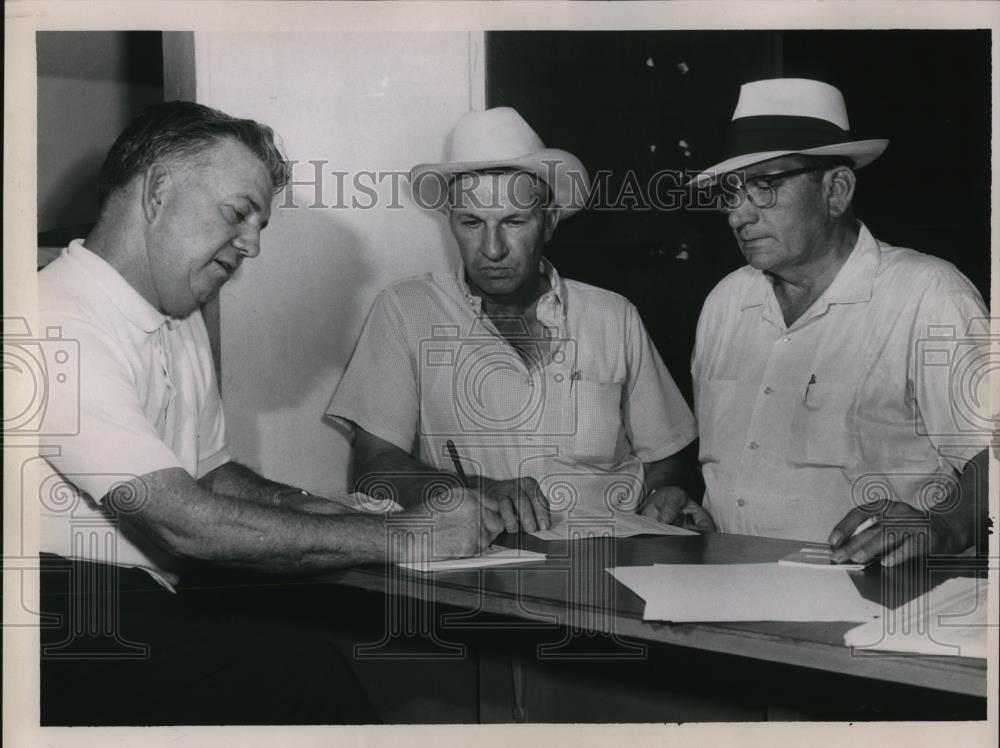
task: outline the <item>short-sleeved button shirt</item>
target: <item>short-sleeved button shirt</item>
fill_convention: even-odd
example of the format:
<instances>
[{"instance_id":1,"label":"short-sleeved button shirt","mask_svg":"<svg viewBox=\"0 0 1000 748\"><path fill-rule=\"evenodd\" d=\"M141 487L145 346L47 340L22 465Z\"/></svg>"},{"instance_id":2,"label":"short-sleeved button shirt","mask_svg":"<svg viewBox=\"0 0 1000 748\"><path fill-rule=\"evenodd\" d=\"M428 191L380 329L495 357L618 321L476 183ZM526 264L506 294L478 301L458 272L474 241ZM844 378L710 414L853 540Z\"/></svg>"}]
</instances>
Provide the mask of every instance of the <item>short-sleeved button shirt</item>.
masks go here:
<instances>
[{"instance_id":1,"label":"short-sleeved button shirt","mask_svg":"<svg viewBox=\"0 0 1000 748\"><path fill-rule=\"evenodd\" d=\"M225 424L205 324L199 311L183 319L168 318L153 307L111 266L76 240L39 274L40 319L49 339L41 344L53 350L43 355L50 370L47 404L40 427L47 464L41 474L42 531L41 550L72 558L145 568L163 580L176 581L177 562L148 540L125 528L100 505L114 484L163 469L180 467L197 479L231 459L225 447ZM68 484L83 493L70 498L64 493Z\"/></svg>"},{"instance_id":2,"label":"short-sleeved button shirt","mask_svg":"<svg viewBox=\"0 0 1000 748\"><path fill-rule=\"evenodd\" d=\"M926 510L968 460L988 444L989 413L955 388L960 360L975 362L987 349L986 309L975 287L949 263L915 251L881 244L863 226L855 247L829 288L802 317L787 327L767 276L747 265L726 277L709 295L699 321L693 367L701 462L707 487L706 505L722 531L825 542L834 525L854 506L884 498L908 502ZM974 390L985 385L975 381L975 364L965 382Z\"/></svg>"},{"instance_id":3,"label":"short-sleeved button shirt","mask_svg":"<svg viewBox=\"0 0 1000 748\"><path fill-rule=\"evenodd\" d=\"M696 438L693 416L649 338L633 305L617 294L560 277L549 263L542 261L551 289L538 300L536 314L548 337L543 367L529 366L481 311L481 300L470 291L462 272L424 275L395 283L378 296L349 364L328 408L328 415L348 421L414 455L435 469L455 471L446 444L453 440L467 473L502 479L534 476L556 512L574 509L590 514L613 509L634 509L642 495L643 462L654 462L677 452Z\"/></svg>"}]
</instances>

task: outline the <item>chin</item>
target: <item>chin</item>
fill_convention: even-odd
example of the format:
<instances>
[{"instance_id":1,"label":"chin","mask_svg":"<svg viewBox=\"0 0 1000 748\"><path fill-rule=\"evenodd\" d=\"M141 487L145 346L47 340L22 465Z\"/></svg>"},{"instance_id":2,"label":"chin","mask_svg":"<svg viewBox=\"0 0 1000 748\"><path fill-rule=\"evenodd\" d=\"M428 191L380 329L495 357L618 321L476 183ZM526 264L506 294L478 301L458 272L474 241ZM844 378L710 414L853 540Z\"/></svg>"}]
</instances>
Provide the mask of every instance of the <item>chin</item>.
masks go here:
<instances>
[{"instance_id":1,"label":"chin","mask_svg":"<svg viewBox=\"0 0 1000 748\"><path fill-rule=\"evenodd\" d=\"M506 295L515 292L521 285L514 280L509 278L497 279L483 278L474 280L479 289L490 295Z\"/></svg>"},{"instance_id":2,"label":"chin","mask_svg":"<svg viewBox=\"0 0 1000 748\"><path fill-rule=\"evenodd\" d=\"M199 309L203 305L216 297L218 293L213 293L201 298L193 298L183 303L174 304L171 309L165 310L165 313L172 317L179 319L186 318Z\"/></svg>"},{"instance_id":3,"label":"chin","mask_svg":"<svg viewBox=\"0 0 1000 748\"><path fill-rule=\"evenodd\" d=\"M185 307L180 307L174 311L168 311L167 314L172 317L178 319L185 319L199 309L200 305L192 307L189 306Z\"/></svg>"},{"instance_id":4,"label":"chin","mask_svg":"<svg viewBox=\"0 0 1000 748\"><path fill-rule=\"evenodd\" d=\"M772 264L771 259L766 252L756 252L752 251L744 252L747 263L752 267L758 270L768 270Z\"/></svg>"}]
</instances>

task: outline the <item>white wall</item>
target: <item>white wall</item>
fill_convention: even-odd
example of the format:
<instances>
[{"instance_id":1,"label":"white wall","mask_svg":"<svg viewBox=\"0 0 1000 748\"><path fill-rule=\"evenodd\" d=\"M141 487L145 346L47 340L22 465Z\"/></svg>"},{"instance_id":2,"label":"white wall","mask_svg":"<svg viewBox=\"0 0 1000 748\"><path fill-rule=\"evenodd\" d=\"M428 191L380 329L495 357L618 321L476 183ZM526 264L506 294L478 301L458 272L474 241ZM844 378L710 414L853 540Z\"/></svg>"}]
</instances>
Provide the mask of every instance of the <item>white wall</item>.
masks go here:
<instances>
[{"instance_id":1,"label":"white wall","mask_svg":"<svg viewBox=\"0 0 1000 748\"><path fill-rule=\"evenodd\" d=\"M393 280L410 275L455 267L458 259L442 217L413 206L405 182L400 182L400 209L388 209L392 184L384 182L377 209L312 208L317 192L311 185L294 188L296 208L282 208L279 195L259 258L246 263L221 294L222 392L228 419L230 446L236 458L272 477L326 493L345 489L349 456L348 439L322 418L376 293ZM485 94L481 66L482 34L451 33L195 34L198 100L236 115L251 117L271 125L282 138L287 157L298 161L296 180L312 180L311 160L325 160L322 200L328 206L339 202L336 182L330 171L408 171L415 163L442 158L447 134L459 116L473 106L480 107ZM343 200L369 202L364 193L350 190Z\"/></svg>"}]
</instances>

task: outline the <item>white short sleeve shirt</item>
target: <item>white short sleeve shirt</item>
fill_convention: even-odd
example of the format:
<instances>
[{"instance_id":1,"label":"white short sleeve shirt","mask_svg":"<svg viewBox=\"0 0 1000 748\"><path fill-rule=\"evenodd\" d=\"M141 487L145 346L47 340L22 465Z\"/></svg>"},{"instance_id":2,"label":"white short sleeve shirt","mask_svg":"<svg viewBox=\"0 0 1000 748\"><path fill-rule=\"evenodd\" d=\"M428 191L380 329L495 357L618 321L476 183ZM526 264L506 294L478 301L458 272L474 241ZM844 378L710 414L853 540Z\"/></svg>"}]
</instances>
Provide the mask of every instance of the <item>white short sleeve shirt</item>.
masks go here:
<instances>
[{"instance_id":1,"label":"white short sleeve shirt","mask_svg":"<svg viewBox=\"0 0 1000 748\"><path fill-rule=\"evenodd\" d=\"M538 480L554 511L598 512L610 509L634 509L642 495L643 464L671 456L696 438L693 416L648 336L633 305L617 294L559 277L552 265L542 262L552 289L538 300L537 314L551 340L550 355L543 368L528 367L480 309L480 299L470 292L461 269L458 274L430 274L400 281L383 291L374 304L350 362L326 413L356 425L412 454L435 469L454 471L446 441L455 443L466 472L498 479L532 477Z\"/></svg>"},{"instance_id":2,"label":"white short sleeve shirt","mask_svg":"<svg viewBox=\"0 0 1000 748\"><path fill-rule=\"evenodd\" d=\"M963 403L952 385L956 361L982 354L988 344L985 306L974 286L949 263L915 251L881 244L862 226L855 248L828 289L801 318L787 327L772 288L765 275L747 265L726 277L709 295L699 321L693 367L701 460L707 488L706 505L722 531L824 542L837 522L856 505L887 498L928 510L969 459L989 443L987 418L971 401Z\"/></svg>"}]
</instances>

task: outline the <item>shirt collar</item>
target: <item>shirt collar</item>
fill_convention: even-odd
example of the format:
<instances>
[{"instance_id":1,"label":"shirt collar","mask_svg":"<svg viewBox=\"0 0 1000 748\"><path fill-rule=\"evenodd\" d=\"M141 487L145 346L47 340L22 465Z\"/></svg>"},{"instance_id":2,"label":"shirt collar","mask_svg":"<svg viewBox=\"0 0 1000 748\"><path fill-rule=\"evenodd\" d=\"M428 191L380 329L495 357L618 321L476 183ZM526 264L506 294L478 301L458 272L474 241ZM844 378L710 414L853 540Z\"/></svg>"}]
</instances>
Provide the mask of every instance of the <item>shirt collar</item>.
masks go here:
<instances>
[{"instance_id":1,"label":"shirt collar","mask_svg":"<svg viewBox=\"0 0 1000 748\"><path fill-rule=\"evenodd\" d=\"M549 283L550 289L539 298L536 307L536 315L542 324L549 327L560 327L565 319L566 313L564 301L566 297L564 282L551 262L542 257L539 264L539 271L544 274ZM460 289L467 302L477 315L481 313L482 298L473 293L467 282L464 265L460 264L457 270L457 282Z\"/></svg>"},{"instance_id":2,"label":"shirt collar","mask_svg":"<svg viewBox=\"0 0 1000 748\"><path fill-rule=\"evenodd\" d=\"M847 259L830 286L817 301L817 311L835 303L850 303L867 301L871 299L875 275L880 263L881 254L878 242L862 222L856 243ZM756 306L768 307L772 300L777 304L771 284L764 272L757 272L755 280L749 287L740 306L741 312Z\"/></svg>"},{"instance_id":3,"label":"shirt collar","mask_svg":"<svg viewBox=\"0 0 1000 748\"><path fill-rule=\"evenodd\" d=\"M875 275L880 263L880 249L877 241L862 223L859 234L854 248L830 286L821 298L828 304L862 302L871 300Z\"/></svg>"},{"instance_id":4,"label":"shirt collar","mask_svg":"<svg viewBox=\"0 0 1000 748\"><path fill-rule=\"evenodd\" d=\"M131 284L106 261L85 247L83 239L74 239L63 252L63 256L75 265L79 272L86 277L87 282L95 283L101 287L126 319L146 333L153 333L165 324L172 327L176 320L160 312L141 296Z\"/></svg>"}]
</instances>

